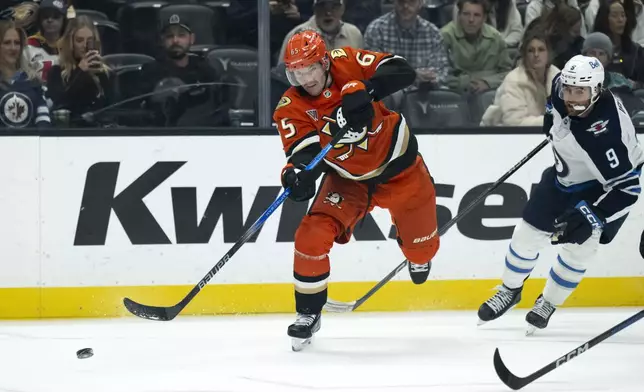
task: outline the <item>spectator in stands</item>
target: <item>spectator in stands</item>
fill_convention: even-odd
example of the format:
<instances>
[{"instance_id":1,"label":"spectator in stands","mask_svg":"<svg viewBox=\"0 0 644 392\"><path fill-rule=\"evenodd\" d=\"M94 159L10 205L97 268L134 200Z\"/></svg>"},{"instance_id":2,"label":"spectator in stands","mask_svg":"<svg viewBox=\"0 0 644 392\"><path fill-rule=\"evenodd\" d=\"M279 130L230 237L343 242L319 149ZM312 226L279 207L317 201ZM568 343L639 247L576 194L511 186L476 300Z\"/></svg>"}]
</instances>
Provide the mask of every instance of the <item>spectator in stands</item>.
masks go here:
<instances>
[{"instance_id":1,"label":"spectator in stands","mask_svg":"<svg viewBox=\"0 0 644 392\"><path fill-rule=\"evenodd\" d=\"M612 61L607 68L608 71L617 72L636 82L644 82L644 49L630 38L634 29L636 21L634 17L634 5L633 0L624 0L623 3L617 0L612 0L601 4L599 8L595 22L595 31L603 33L611 39L613 46L613 50Z\"/></svg>"},{"instance_id":2,"label":"spectator in stands","mask_svg":"<svg viewBox=\"0 0 644 392\"><path fill-rule=\"evenodd\" d=\"M545 33L538 30L533 29L524 36L520 49L520 58L519 65L507 75L503 82L496 92L494 103L488 108L483 116L481 126L542 126L547 97L550 95L552 82L560 70L550 63L548 42Z\"/></svg>"},{"instance_id":3,"label":"spectator in stands","mask_svg":"<svg viewBox=\"0 0 644 392\"><path fill-rule=\"evenodd\" d=\"M315 13L308 21L298 26L287 34L278 57L278 63L283 61L286 44L292 35L302 30L311 29L318 31L324 39L329 50L347 46L357 48L363 48L363 36L359 29L355 26L349 23L343 22L342 18L345 10L343 0L313 0Z\"/></svg>"},{"instance_id":4,"label":"spectator in stands","mask_svg":"<svg viewBox=\"0 0 644 392\"><path fill-rule=\"evenodd\" d=\"M382 16L372 22L367 28L365 35L365 48L371 50L380 52L391 53L404 57L416 71L417 75L416 84L434 85L441 85L445 83L451 69L443 39L438 28L428 21L419 16L424 0L395 0L393 11Z\"/></svg>"},{"instance_id":5,"label":"spectator in stands","mask_svg":"<svg viewBox=\"0 0 644 392\"><path fill-rule=\"evenodd\" d=\"M228 10L228 14L229 20L227 38L230 45L244 45L256 48L258 47L258 18L257 1L241 0L231 0ZM277 56L283 43L284 39L290 31L307 20L303 16L300 12L295 0L268 0L271 14L270 23L270 49L273 56L273 64L277 63Z\"/></svg>"},{"instance_id":6,"label":"spectator in stands","mask_svg":"<svg viewBox=\"0 0 644 392\"><path fill-rule=\"evenodd\" d=\"M70 111L70 117L73 122L85 125L82 117L84 113L102 108L106 105L109 94L109 69L101 59L101 43L99 34L91 19L85 16L80 16L69 20L65 31L60 41L60 53L59 64L52 67L49 72L48 81L48 97L52 100L54 109L65 109Z\"/></svg>"},{"instance_id":7,"label":"spectator in stands","mask_svg":"<svg viewBox=\"0 0 644 392\"><path fill-rule=\"evenodd\" d=\"M36 71L26 59L23 52L26 46L26 34L13 21L4 20L0 22L0 116L1 126L14 128L33 127L48 127L52 125L47 104L43 94L43 89Z\"/></svg>"},{"instance_id":8,"label":"spectator in stands","mask_svg":"<svg viewBox=\"0 0 644 392\"><path fill-rule=\"evenodd\" d=\"M345 11L343 16L343 20L356 26L363 35L369 23L370 23L382 14L381 0L344 0ZM312 0L295 0L295 4L299 10L301 15L304 20L308 20L314 13L314 5Z\"/></svg>"},{"instance_id":9,"label":"spectator in stands","mask_svg":"<svg viewBox=\"0 0 644 392\"><path fill-rule=\"evenodd\" d=\"M547 14L558 5L566 4L571 7L580 10L577 0L531 0L528 4L525 16L525 25L528 26L534 19ZM581 22L580 27L580 33L583 38L587 35L586 24L584 23L583 16L580 15Z\"/></svg>"},{"instance_id":10,"label":"spectator in stands","mask_svg":"<svg viewBox=\"0 0 644 392\"><path fill-rule=\"evenodd\" d=\"M620 97L625 105L629 113L633 113L640 110L644 110L644 103L632 93L636 83L628 79L620 73L612 72L608 70L612 62L613 50L613 44L608 36L599 32L593 32L586 37L583 47L582 54L597 58L602 64L605 70L604 87Z\"/></svg>"},{"instance_id":11,"label":"spectator in stands","mask_svg":"<svg viewBox=\"0 0 644 392\"><path fill-rule=\"evenodd\" d=\"M642 47L644 44L644 7L641 0L634 0L634 12L633 16L635 21L633 23L635 27L631 34L631 39ZM589 4L585 11L585 20L588 32L595 31L594 26L595 21L600 5L600 0L590 0ZM627 19L630 15L626 15Z\"/></svg>"},{"instance_id":12,"label":"spectator in stands","mask_svg":"<svg viewBox=\"0 0 644 392\"><path fill-rule=\"evenodd\" d=\"M544 29L552 51L551 56L552 64L562 70L566 62L576 55L580 54L584 40L581 34L581 27L582 23L581 12L577 9L562 3L558 3L555 7L539 18L534 20L525 30L531 30L535 25L537 29Z\"/></svg>"},{"instance_id":13,"label":"spectator in stands","mask_svg":"<svg viewBox=\"0 0 644 392\"><path fill-rule=\"evenodd\" d=\"M188 111L198 107L203 110L195 111L194 122L190 125L222 125L227 117L227 110L221 86L213 86L220 78L206 60L198 56L190 55L189 50L195 40L195 36L188 24L182 21L178 15L171 15L169 19L164 21L161 31L162 41L166 57L158 61L144 64L141 71L142 79L140 85L141 93L158 92L147 99L147 105L155 110L158 125L175 125ZM177 81L179 85L191 85L184 88L178 88L178 95L168 94L168 82ZM206 120L206 124L197 123Z\"/></svg>"},{"instance_id":14,"label":"spectator in stands","mask_svg":"<svg viewBox=\"0 0 644 392\"><path fill-rule=\"evenodd\" d=\"M516 0L492 0L489 14L486 22L496 28L502 35L508 47L517 47L521 41L524 31L522 18L516 4ZM456 23L458 20L458 9L454 6L453 19Z\"/></svg>"},{"instance_id":15,"label":"spectator in stands","mask_svg":"<svg viewBox=\"0 0 644 392\"><path fill-rule=\"evenodd\" d=\"M64 33L67 20L67 7L64 0L42 0L37 13L37 21L38 31L35 35L28 37L28 45L26 53L31 63L35 64L42 80L47 80L47 73L53 65L58 64L59 50L58 45L58 41Z\"/></svg>"},{"instance_id":16,"label":"spectator in stands","mask_svg":"<svg viewBox=\"0 0 644 392\"><path fill-rule=\"evenodd\" d=\"M452 21L441 29L442 34L446 44L454 71L448 82L449 87L474 94L497 88L512 68L512 63L504 40L500 33L493 27L485 23L489 11L486 0L458 0L458 22Z\"/></svg>"}]
</instances>

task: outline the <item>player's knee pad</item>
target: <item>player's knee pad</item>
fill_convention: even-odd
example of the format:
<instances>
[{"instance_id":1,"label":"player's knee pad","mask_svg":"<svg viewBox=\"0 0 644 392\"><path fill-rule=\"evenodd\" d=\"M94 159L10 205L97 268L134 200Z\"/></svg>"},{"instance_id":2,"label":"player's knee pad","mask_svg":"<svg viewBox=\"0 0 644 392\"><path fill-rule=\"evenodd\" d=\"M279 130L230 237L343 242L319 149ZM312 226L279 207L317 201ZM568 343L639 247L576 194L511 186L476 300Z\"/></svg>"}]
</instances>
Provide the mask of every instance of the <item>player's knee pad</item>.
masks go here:
<instances>
[{"instance_id":1,"label":"player's knee pad","mask_svg":"<svg viewBox=\"0 0 644 392\"><path fill-rule=\"evenodd\" d=\"M573 244L566 244L562 246L556 260L549 273L544 294L544 298L555 305L562 305L568 297L577 287L581 281L587 269L594 259L599 247L599 236L595 235L581 245Z\"/></svg>"},{"instance_id":2,"label":"player's knee pad","mask_svg":"<svg viewBox=\"0 0 644 392\"><path fill-rule=\"evenodd\" d=\"M424 264L433 259L439 249L440 243L440 239L436 233L433 237L421 243L415 244L410 244L408 247L405 243L401 247L402 252L408 261L417 264Z\"/></svg>"},{"instance_id":3,"label":"player's knee pad","mask_svg":"<svg viewBox=\"0 0 644 392\"><path fill-rule=\"evenodd\" d=\"M516 226L505 259L505 265L503 277L503 281L506 286L510 288L517 288L522 286L523 282L532 271L536 265L539 255L539 251L549 243L550 233L539 230L523 220Z\"/></svg>"},{"instance_id":4,"label":"player's knee pad","mask_svg":"<svg viewBox=\"0 0 644 392\"><path fill-rule=\"evenodd\" d=\"M335 218L322 214L315 214L311 215L306 215L303 219L295 234L295 247L297 251L303 254L311 256L317 256L329 253L333 245L335 239L341 230L339 222Z\"/></svg>"}]
</instances>

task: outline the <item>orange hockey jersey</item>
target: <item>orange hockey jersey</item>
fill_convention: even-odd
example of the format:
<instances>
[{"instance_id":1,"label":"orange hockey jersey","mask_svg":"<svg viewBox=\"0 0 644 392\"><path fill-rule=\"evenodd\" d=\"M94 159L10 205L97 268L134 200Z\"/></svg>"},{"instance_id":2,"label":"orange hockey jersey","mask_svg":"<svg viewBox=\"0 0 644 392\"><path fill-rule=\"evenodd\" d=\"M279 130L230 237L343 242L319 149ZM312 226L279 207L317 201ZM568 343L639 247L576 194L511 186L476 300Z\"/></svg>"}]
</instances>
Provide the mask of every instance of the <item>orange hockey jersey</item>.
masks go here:
<instances>
[{"instance_id":1,"label":"orange hockey jersey","mask_svg":"<svg viewBox=\"0 0 644 392\"><path fill-rule=\"evenodd\" d=\"M292 87L284 94L275 110L273 118L278 128L288 162L300 150L317 143L325 147L337 132L336 113L342 103L341 90L344 85L353 80L367 80L373 76L378 67L396 56L346 47L328 52L331 63L330 70L333 83L316 98L301 92L298 88ZM376 178L384 173L395 159L409 155L412 163L417 154L417 144L403 117L398 113L388 110L382 102L373 102L375 114L368 137L358 144L338 145L327 154L324 162L341 176L352 180L363 181Z\"/></svg>"}]
</instances>

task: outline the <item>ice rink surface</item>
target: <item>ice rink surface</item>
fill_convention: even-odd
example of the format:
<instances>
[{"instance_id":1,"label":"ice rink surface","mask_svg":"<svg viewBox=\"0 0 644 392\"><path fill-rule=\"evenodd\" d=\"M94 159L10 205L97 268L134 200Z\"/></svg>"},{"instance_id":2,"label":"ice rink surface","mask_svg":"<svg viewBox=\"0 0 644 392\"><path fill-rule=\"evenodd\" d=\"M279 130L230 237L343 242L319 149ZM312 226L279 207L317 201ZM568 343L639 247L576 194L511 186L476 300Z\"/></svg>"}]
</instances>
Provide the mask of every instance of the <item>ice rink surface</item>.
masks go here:
<instances>
[{"instance_id":1,"label":"ice rink surface","mask_svg":"<svg viewBox=\"0 0 644 392\"><path fill-rule=\"evenodd\" d=\"M525 337L524 309L515 310L495 322L476 328L476 312L362 313L324 315L321 330L311 346L298 353L292 352L285 328L294 320L294 315L181 317L169 322L157 322L131 318L99 320L0 321L0 392L52 391L167 392L237 392L241 391L320 392L421 392L510 391L497 378L492 363L493 350L498 346L508 367L519 376L525 376L637 312L634 308L614 309L559 309L553 317L549 328L531 337ZM640 321L522 390L538 392L565 391L644 391L644 321ZM92 347L96 355L87 359L77 359L76 350Z\"/></svg>"}]
</instances>

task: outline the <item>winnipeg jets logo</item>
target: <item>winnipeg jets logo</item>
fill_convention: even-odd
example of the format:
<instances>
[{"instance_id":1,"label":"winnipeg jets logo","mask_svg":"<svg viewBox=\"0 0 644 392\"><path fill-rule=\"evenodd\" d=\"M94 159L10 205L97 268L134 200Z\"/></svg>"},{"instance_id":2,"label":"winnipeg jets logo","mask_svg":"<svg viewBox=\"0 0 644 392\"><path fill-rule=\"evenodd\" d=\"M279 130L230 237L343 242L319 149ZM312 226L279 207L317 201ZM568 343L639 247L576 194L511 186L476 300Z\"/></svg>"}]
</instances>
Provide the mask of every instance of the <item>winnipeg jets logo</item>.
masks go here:
<instances>
[{"instance_id":1,"label":"winnipeg jets logo","mask_svg":"<svg viewBox=\"0 0 644 392\"><path fill-rule=\"evenodd\" d=\"M601 120L592 124L586 131L590 132L597 136L607 131L607 125L609 121L610 120L601 121Z\"/></svg>"},{"instance_id":2,"label":"winnipeg jets logo","mask_svg":"<svg viewBox=\"0 0 644 392\"><path fill-rule=\"evenodd\" d=\"M557 175L561 178L565 178L569 173L569 168L567 164L561 157L555 148L553 146L553 150L555 162L555 169L557 173Z\"/></svg>"},{"instance_id":3,"label":"winnipeg jets logo","mask_svg":"<svg viewBox=\"0 0 644 392\"><path fill-rule=\"evenodd\" d=\"M326 197L324 201L324 204L329 204L334 207L336 207L339 209L343 209L340 205L344 199L339 193L335 192L329 192Z\"/></svg>"},{"instance_id":4,"label":"winnipeg jets logo","mask_svg":"<svg viewBox=\"0 0 644 392\"><path fill-rule=\"evenodd\" d=\"M0 107L1 113L0 118L5 125L9 127L14 127L21 128L29 125L33 112L32 102L26 95L16 92L10 92L3 96L0 102Z\"/></svg>"}]
</instances>

